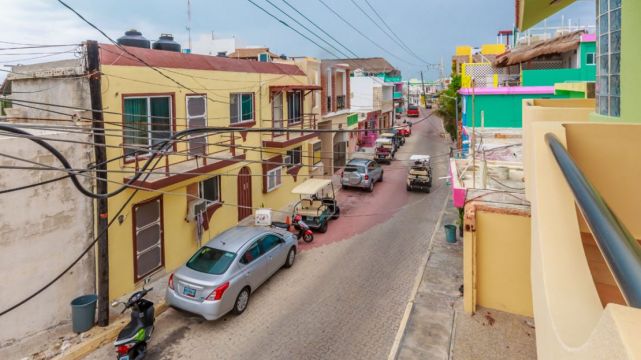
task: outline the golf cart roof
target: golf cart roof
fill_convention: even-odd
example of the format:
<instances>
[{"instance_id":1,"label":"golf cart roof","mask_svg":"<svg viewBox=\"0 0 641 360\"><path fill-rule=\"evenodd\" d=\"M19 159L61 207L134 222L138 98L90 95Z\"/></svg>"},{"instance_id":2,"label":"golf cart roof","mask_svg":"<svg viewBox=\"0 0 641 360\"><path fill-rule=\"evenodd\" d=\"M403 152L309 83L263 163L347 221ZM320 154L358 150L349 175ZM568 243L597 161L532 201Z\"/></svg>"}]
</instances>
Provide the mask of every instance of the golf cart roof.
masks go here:
<instances>
[{"instance_id":1,"label":"golf cart roof","mask_svg":"<svg viewBox=\"0 0 641 360\"><path fill-rule=\"evenodd\" d=\"M388 138L377 138L375 142L378 144L391 144L392 142L392 140Z\"/></svg>"},{"instance_id":2,"label":"golf cart roof","mask_svg":"<svg viewBox=\"0 0 641 360\"><path fill-rule=\"evenodd\" d=\"M415 155L411 155L409 159L411 161L430 161L430 157L429 155L425 155L413 154Z\"/></svg>"},{"instance_id":3,"label":"golf cart roof","mask_svg":"<svg viewBox=\"0 0 641 360\"><path fill-rule=\"evenodd\" d=\"M291 191L293 194L308 195L316 194L318 192L328 185L332 184L332 181L329 179L309 179L297 186Z\"/></svg>"},{"instance_id":4,"label":"golf cart roof","mask_svg":"<svg viewBox=\"0 0 641 360\"><path fill-rule=\"evenodd\" d=\"M390 137L394 137L394 134L392 133L385 133L381 134L381 137L387 138Z\"/></svg>"}]
</instances>

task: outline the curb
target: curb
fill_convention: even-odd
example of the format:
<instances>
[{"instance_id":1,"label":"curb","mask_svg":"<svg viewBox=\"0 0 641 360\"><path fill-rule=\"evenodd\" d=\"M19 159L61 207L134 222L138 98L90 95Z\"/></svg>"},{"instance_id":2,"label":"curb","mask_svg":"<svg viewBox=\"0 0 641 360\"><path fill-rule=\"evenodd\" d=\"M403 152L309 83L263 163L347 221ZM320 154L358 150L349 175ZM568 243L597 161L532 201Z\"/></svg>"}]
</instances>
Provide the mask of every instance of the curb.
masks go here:
<instances>
[{"instance_id":1,"label":"curb","mask_svg":"<svg viewBox=\"0 0 641 360\"><path fill-rule=\"evenodd\" d=\"M54 357L53 360L74 360L83 358L100 347L115 340L118 334L124 326L126 326L129 321L129 316L121 316L106 327L95 327L87 332L87 336L82 342L72 346L61 354ZM158 316L169 308L164 299L154 305L155 309L155 315Z\"/></svg>"},{"instance_id":2,"label":"curb","mask_svg":"<svg viewBox=\"0 0 641 360\"><path fill-rule=\"evenodd\" d=\"M401 342L404 336L405 332L417 294L425 272L427 264L431 255L431 249L433 241L438 231L438 229L442 221L449 199L446 195L445 200L432 234L428 244L428 249L417 274L410 298L407 304L392 347L388 356L388 360L394 360L397 358Z\"/></svg>"}]
</instances>

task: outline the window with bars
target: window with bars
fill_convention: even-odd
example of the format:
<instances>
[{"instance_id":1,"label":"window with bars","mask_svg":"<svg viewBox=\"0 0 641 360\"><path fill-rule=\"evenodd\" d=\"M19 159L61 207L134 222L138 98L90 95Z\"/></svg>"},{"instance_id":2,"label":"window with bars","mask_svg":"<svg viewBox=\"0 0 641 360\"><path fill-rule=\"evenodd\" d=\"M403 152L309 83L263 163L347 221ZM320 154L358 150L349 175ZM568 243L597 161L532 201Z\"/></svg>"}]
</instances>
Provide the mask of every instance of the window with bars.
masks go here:
<instances>
[{"instance_id":1,"label":"window with bars","mask_svg":"<svg viewBox=\"0 0 641 360\"><path fill-rule=\"evenodd\" d=\"M254 116L253 101L254 103L253 96L254 97L253 93L239 93L235 94L230 94L230 124L236 124L246 122L250 122L255 120Z\"/></svg>"},{"instance_id":2,"label":"window with bars","mask_svg":"<svg viewBox=\"0 0 641 360\"><path fill-rule=\"evenodd\" d=\"M620 70L621 36L621 4L622 0L597 0L597 30L598 34L597 49L597 82L596 86L597 98L597 112L602 115L609 116L620 116Z\"/></svg>"},{"instance_id":3,"label":"window with bars","mask_svg":"<svg viewBox=\"0 0 641 360\"><path fill-rule=\"evenodd\" d=\"M123 101L124 105L124 131L123 144L126 157L148 154L150 147L170 138L172 134L172 98L169 96L138 96L134 97L125 97Z\"/></svg>"}]
</instances>

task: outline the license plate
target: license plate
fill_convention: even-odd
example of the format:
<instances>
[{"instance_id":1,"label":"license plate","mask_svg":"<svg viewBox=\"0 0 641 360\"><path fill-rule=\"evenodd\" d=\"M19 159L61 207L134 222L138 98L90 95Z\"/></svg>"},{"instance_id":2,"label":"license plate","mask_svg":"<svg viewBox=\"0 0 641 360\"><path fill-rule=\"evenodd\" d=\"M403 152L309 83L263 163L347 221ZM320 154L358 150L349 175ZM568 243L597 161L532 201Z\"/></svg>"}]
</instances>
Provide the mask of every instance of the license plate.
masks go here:
<instances>
[{"instance_id":1,"label":"license plate","mask_svg":"<svg viewBox=\"0 0 641 360\"><path fill-rule=\"evenodd\" d=\"M195 297L196 293L196 289L191 288L187 287L184 287L183 290L183 294L190 297Z\"/></svg>"},{"instance_id":2,"label":"license plate","mask_svg":"<svg viewBox=\"0 0 641 360\"><path fill-rule=\"evenodd\" d=\"M129 355L124 355L120 357L119 356L119 360L127 360L131 359L129 357Z\"/></svg>"}]
</instances>

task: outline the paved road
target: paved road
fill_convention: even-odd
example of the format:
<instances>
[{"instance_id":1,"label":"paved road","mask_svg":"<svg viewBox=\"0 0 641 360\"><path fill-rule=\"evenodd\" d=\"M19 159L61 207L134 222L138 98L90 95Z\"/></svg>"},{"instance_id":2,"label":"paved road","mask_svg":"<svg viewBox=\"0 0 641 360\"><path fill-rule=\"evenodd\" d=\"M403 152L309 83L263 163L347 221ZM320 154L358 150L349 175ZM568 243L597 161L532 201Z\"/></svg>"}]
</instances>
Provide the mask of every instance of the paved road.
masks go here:
<instances>
[{"instance_id":1,"label":"paved road","mask_svg":"<svg viewBox=\"0 0 641 360\"><path fill-rule=\"evenodd\" d=\"M406 193L404 182L407 162L397 161L386 167L384 182L377 184L373 194L357 191L340 192L341 218L331 223L327 234L317 236L313 244L300 253L294 267L279 272L253 294L248 309L239 317L229 315L218 321L208 322L198 317L171 309L157 318L155 335L150 346L149 359L386 359L393 342L430 236L449 191L444 180L435 180L432 194ZM413 127L413 134L396 158L407 159L411 153L443 154L449 152L449 146L440 135L442 127L438 118L433 117ZM446 156L435 156L434 161L434 174L437 178L447 175ZM90 359L105 359L113 356L113 347L108 345L91 355Z\"/></svg>"}]
</instances>

